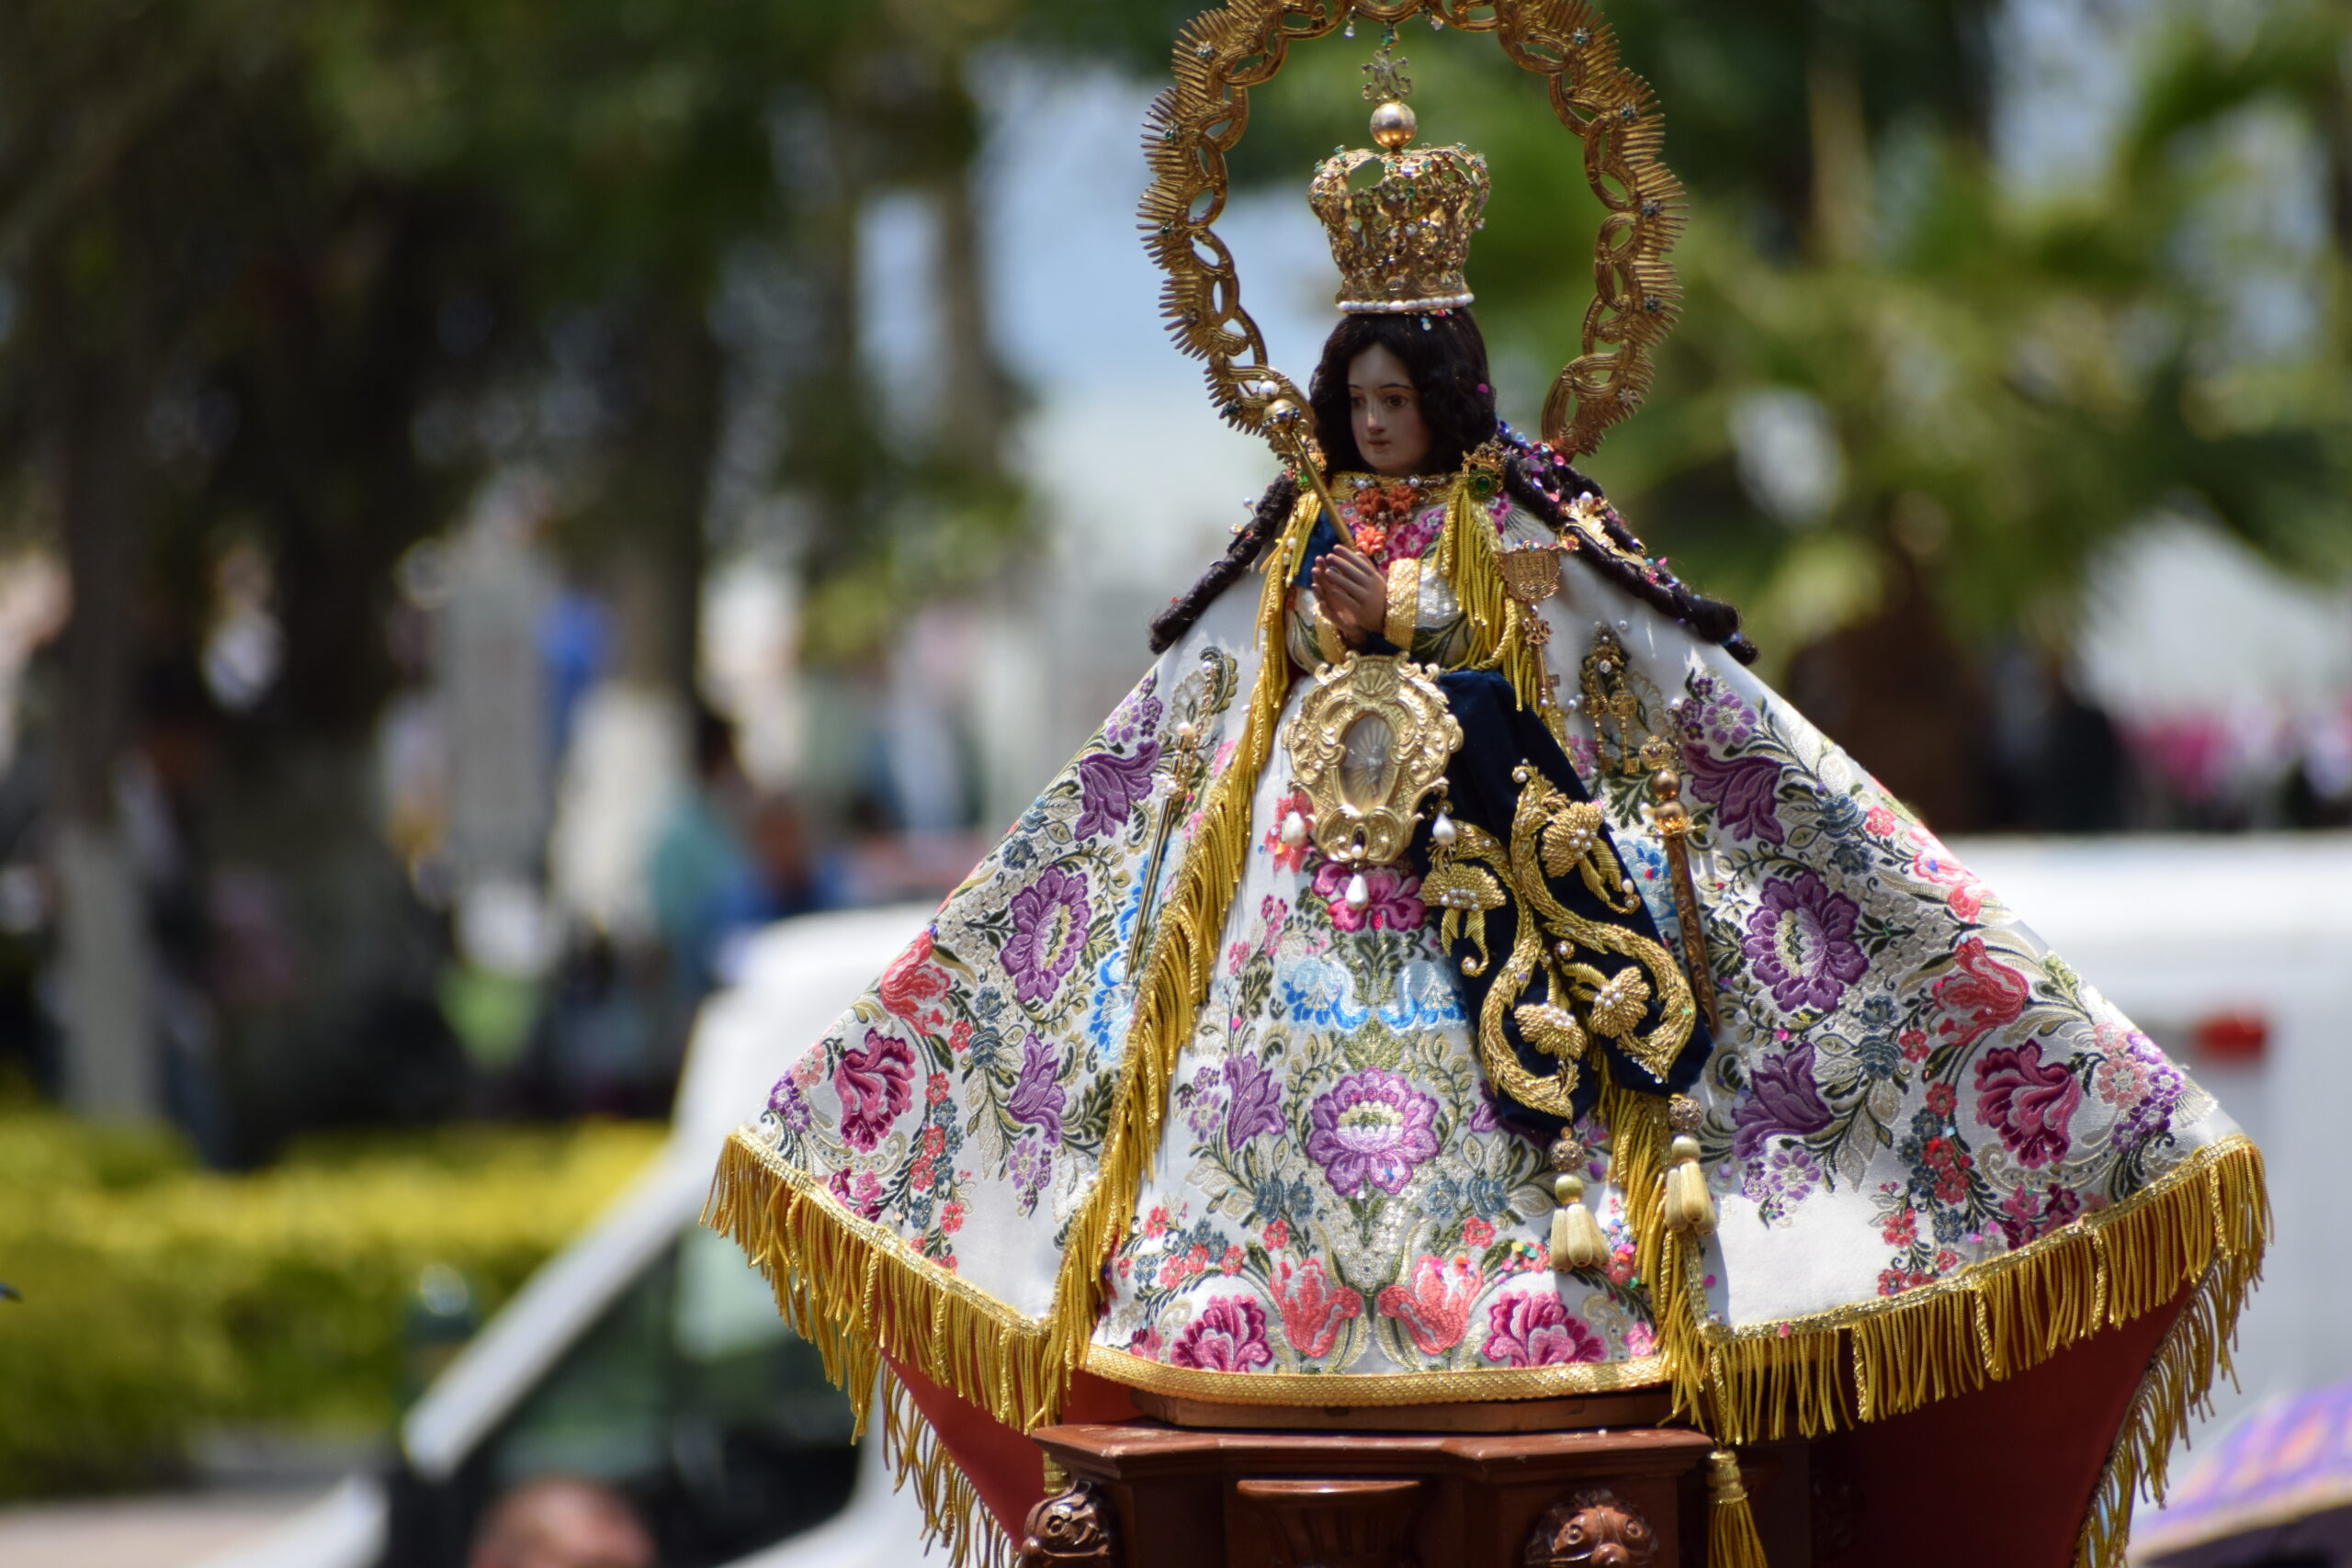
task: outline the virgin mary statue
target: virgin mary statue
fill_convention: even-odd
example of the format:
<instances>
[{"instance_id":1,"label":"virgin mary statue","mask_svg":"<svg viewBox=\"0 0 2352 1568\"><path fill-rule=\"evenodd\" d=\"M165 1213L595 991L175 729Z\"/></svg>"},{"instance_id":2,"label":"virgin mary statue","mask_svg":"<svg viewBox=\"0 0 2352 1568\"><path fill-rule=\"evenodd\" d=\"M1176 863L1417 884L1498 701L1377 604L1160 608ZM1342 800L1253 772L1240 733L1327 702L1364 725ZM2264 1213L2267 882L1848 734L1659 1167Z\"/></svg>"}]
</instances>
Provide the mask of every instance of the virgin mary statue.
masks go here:
<instances>
[{"instance_id":1,"label":"virgin mary statue","mask_svg":"<svg viewBox=\"0 0 2352 1568\"><path fill-rule=\"evenodd\" d=\"M1735 612L1677 581L1569 459L1587 426L1550 417L1541 442L1499 421L1464 265L1488 192L1484 160L1458 147L1419 147L1393 72L1373 123L1380 147L1329 159L1310 193L1341 269L1340 314L1306 392L1230 361L1255 332L1218 333L1205 203L1185 191L1224 121L1207 109L1282 8L1267 0L1194 23L1148 136L1162 180L1147 204L1181 336L1208 356L1227 415L1272 434L1290 460L1226 556L1151 628L1157 661L898 959L778 1082L727 1146L710 1218L740 1241L862 1411L878 1388L934 1518L961 1549L991 1550L1045 1492L1031 1427L1209 1406L1238 1423L1283 1406L1408 1407L1641 1392L1728 1450L1806 1438L1853 1505L1811 1548L1825 1564L2120 1563L2132 1492L2155 1472L2222 1355L2266 1235L2259 1155L2210 1097L1949 852L1917 816L1755 676ZM1655 335L1670 202L1646 91L1609 58L1555 85L1616 134L1608 307ZM1563 61L1609 39L1581 4L1505 6L1505 44L1552 25Z\"/></svg>"}]
</instances>

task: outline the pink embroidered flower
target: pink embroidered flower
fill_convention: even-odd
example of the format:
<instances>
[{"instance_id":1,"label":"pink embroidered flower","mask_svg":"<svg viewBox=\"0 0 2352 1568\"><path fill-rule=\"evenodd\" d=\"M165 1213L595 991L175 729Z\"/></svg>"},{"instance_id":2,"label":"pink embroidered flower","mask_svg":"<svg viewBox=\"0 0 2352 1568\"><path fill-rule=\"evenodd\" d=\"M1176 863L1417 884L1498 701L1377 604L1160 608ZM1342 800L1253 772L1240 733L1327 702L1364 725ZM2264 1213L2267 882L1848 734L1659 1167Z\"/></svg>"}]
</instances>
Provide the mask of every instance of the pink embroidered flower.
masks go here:
<instances>
[{"instance_id":1,"label":"pink embroidered flower","mask_svg":"<svg viewBox=\"0 0 2352 1568\"><path fill-rule=\"evenodd\" d=\"M1926 1097L1927 1108L1937 1117L1949 1119L1957 1107L1957 1093L1953 1086L1948 1083L1939 1082L1928 1086Z\"/></svg>"},{"instance_id":2,"label":"pink embroidered flower","mask_svg":"<svg viewBox=\"0 0 2352 1568\"><path fill-rule=\"evenodd\" d=\"M1276 803L1272 815L1272 825L1262 839L1262 846L1281 870L1295 873L1301 869L1312 840L1304 837L1295 846L1283 843L1281 829L1293 812L1298 813L1304 822L1312 823L1311 801L1304 790L1292 790Z\"/></svg>"},{"instance_id":3,"label":"pink embroidered flower","mask_svg":"<svg viewBox=\"0 0 2352 1568\"><path fill-rule=\"evenodd\" d=\"M1261 942L1262 951L1270 959L1276 955L1291 910L1287 902L1274 895L1267 895L1261 902L1261 916L1265 933Z\"/></svg>"},{"instance_id":4,"label":"pink embroidered flower","mask_svg":"<svg viewBox=\"0 0 2352 1568\"><path fill-rule=\"evenodd\" d=\"M1934 1282L1935 1275L1925 1271L1904 1269L1898 1267L1891 1267L1882 1271L1878 1286L1878 1293L1882 1296L1894 1296Z\"/></svg>"},{"instance_id":5,"label":"pink embroidered flower","mask_svg":"<svg viewBox=\"0 0 2352 1568\"><path fill-rule=\"evenodd\" d=\"M1465 1256L1458 1255L1447 1261L1430 1255L1418 1258L1405 1285L1392 1284L1380 1292L1376 1303L1381 1314L1402 1323L1416 1347L1425 1355L1439 1356L1457 1346L1465 1336L1471 1306L1486 1282L1485 1273Z\"/></svg>"},{"instance_id":6,"label":"pink embroidered flower","mask_svg":"<svg viewBox=\"0 0 2352 1568\"><path fill-rule=\"evenodd\" d=\"M926 1079L926 1104L933 1106L943 1104L948 1100L952 1087L950 1079L944 1073L933 1073Z\"/></svg>"},{"instance_id":7,"label":"pink embroidered flower","mask_svg":"<svg viewBox=\"0 0 2352 1568\"><path fill-rule=\"evenodd\" d=\"M966 1221L967 1206L962 1201L951 1201L943 1205L941 1212L941 1225L944 1232L950 1235L959 1232Z\"/></svg>"},{"instance_id":8,"label":"pink embroidered flower","mask_svg":"<svg viewBox=\"0 0 2352 1568\"><path fill-rule=\"evenodd\" d=\"M885 1011L915 1024L924 1034L935 1034L948 1024L945 1013L940 1005L948 993L951 980L944 969L931 963L934 942L928 929L887 969L876 988Z\"/></svg>"},{"instance_id":9,"label":"pink embroidered flower","mask_svg":"<svg viewBox=\"0 0 2352 1568\"><path fill-rule=\"evenodd\" d=\"M950 1031L949 1043L951 1051L959 1054L967 1050L975 1032L975 1027L969 1020L958 1020Z\"/></svg>"},{"instance_id":10,"label":"pink embroidered flower","mask_svg":"<svg viewBox=\"0 0 2352 1568\"><path fill-rule=\"evenodd\" d=\"M1170 1217L1165 1205L1156 1205L1148 1213L1143 1232L1147 1237L1156 1237L1165 1233L1170 1226Z\"/></svg>"},{"instance_id":11,"label":"pink embroidered flower","mask_svg":"<svg viewBox=\"0 0 2352 1568\"><path fill-rule=\"evenodd\" d=\"M1254 1300L1228 1296L1215 1298L1178 1337L1169 1358L1175 1366L1226 1372L1241 1372L1271 1364L1273 1356L1266 1337L1265 1313L1261 1305Z\"/></svg>"},{"instance_id":12,"label":"pink embroidered flower","mask_svg":"<svg viewBox=\"0 0 2352 1568\"><path fill-rule=\"evenodd\" d=\"M1905 1061L1916 1064L1926 1061L1929 1054L1929 1045L1925 1031L1916 1028L1907 1028L1899 1032L1897 1039Z\"/></svg>"},{"instance_id":13,"label":"pink embroidered flower","mask_svg":"<svg viewBox=\"0 0 2352 1568\"><path fill-rule=\"evenodd\" d=\"M1633 1247L1626 1246L1612 1249L1606 1271L1612 1283L1623 1285L1633 1280L1635 1266L1635 1254Z\"/></svg>"},{"instance_id":14,"label":"pink embroidered flower","mask_svg":"<svg viewBox=\"0 0 2352 1568\"><path fill-rule=\"evenodd\" d=\"M1568 1313L1563 1301L1550 1289L1515 1292L1489 1304L1487 1337L1480 1353L1487 1359L1507 1367L1532 1367L1601 1360L1606 1348L1597 1334Z\"/></svg>"},{"instance_id":15,"label":"pink embroidered flower","mask_svg":"<svg viewBox=\"0 0 2352 1568\"><path fill-rule=\"evenodd\" d=\"M1628 1327L1625 1337L1628 1355L1634 1357L1645 1357L1655 1352L1657 1343L1656 1333L1653 1325L1645 1322L1635 1322Z\"/></svg>"},{"instance_id":16,"label":"pink embroidered flower","mask_svg":"<svg viewBox=\"0 0 2352 1568\"><path fill-rule=\"evenodd\" d=\"M1892 835L1897 825L1897 820L1893 811L1883 805L1873 805L1865 815L1864 823L1865 830L1875 836L1885 837Z\"/></svg>"},{"instance_id":17,"label":"pink embroidered flower","mask_svg":"<svg viewBox=\"0 0 2352 1568\"><path fill-rule=\"evenodd\" d=\"M913 1054L906 1043L869 1028L861 1046L843 1049L834 1073L834 1087L842 1106L842 1131L846 1141L859 1152L872 1152L895 1120L910 1107Z\"/></svg>"},{"instance_id":18,"label":"pink embroidered flower","mask_svg":"<svg viewBox=\"0 0 2352 1568\"><path fill-rule=\"evenodd\" d=\"M1888 1246L1906 1247L1916 1243L1917 1238L1917 1214L1915 1209L1906 1207L1897 1210L1888 1217L1883 1227L1883 1239Z\"/></svg>"},{"instance_id":19,"label":"pink embroidered flower","mask_svg":"<svg viewBox=\"0 0 2352 1568\"><path fill-rule=\"evenodd\" d=\"M1228 1245L1219 1262L1219 1271L1228 1276L1238 1274L1246 1259L1243 1251L1238 1245Z\"/></svg>"},{"instance_id":20,"label":"pink embroidered flower","mask_svg":"<svg viewBox=\"0 0 2352 1568\"><path fill-rule=\"evenodd\" d=\"M1474 1217L1465 1221L1463 1227L1463 1240L1465 1246L1481 1249L1487 1247L1492 1244L1496 1234L1493 1224L1483 1218Z\"/></svg>"},{"instance_id":21,"label":"pink embroidered flower","mask_svg":"<svg viewBox=\"0 0 2352 1568\"><path fill-rule=\"evenodd\" d=\"M1913 855L1913 872L1920 879L1948 886L1947 903L1962 919L1973 922L1980 913L1985 894L1984 886L1964 865L1954 859L1939 840L1923 828L1914 828L1910 837L1921 846Z\"/></svg>"},{"instance_id":22,"label":"pink embroidered flower","mask_svg":"<svg viewBox=\"0 0 2352 1568\"><path fill-rule=\"evenodd\" d=\"M1391 867L1374 866L1362 871L1370 897L1361 909L1347 903L1344 894L1354 872L1338 863L1327 862L1318 869L1313 885L1315 892L1329 902L1333 922L1340 931L1353 932L1367 928L1407 932L1419 928L1427 919L1426 908L1419 897L1419 879Z\"/></svg>"},{"instance_id":23,"label":"pink embroidered flower","mask_svg":"<svg viewBox=\"0 0 2352 1568\"><path fill-rule=\"evenodd\" d=\"M1321 1259L1311 1258L1295 1266L1286 1261L1277 1266L1272 1289L1286 1340L1306 1358L1317 1359L1329 1354L1343 1324L1361 1315L1363 1301L1359 1292L1330 1282Z\"/></svg>"},{"instance_id":24,"label":"pink embroidered flower","mask_svg":"<svg viewBox=\"0 0 2352 1568\"><path fill-rule=\"evenodd\" d=\"M1949 1013L1965 1017L1946 1017L1938 1026L1938 1032L1962 1046L1971 1045L1989 1032L2014 1021L2021 1013L2029 995L2029 985L2022 974L1992 959L1982 938L1971 937L1962 941L1955 956L1960 973L1945 976L1930 987L1934 1000Z\"/></svg>"},{"instance_id":25,"label":"pink embroidered flower","mask_svg":"<svg viewBox=\"0 0 2352 1568\"><path fill-rule=\"evenodd\" d=\"M883 1210L884 1195L882 1186L875 1176L867 1172L859 1172L853 1176L849 1171L837 1169L827 1179L828 1191L843 1206L862 1219L871 1222L878 1218Z\"/></svg>"},{"instance_id":26,"label":"pink embroidered flower","mask_svg":"<svg viewBox=\"0 0 2352 1568\"><path fill-rule=\"evenodd\" d=\"M935 1171L933 1162L928 1156L917 1158L910 1168L909 1177L910 1188L918 1192L930 1190L934 1182Z\"/></svg>"},{"instance_id":27,"label":"pink embroidered flower","mask_svg":"<svg viewBox=\"0 0 2352 1568\"><path fill-rule=\"evenodd\" d=\"M2030 1041L2019 1047L1988 1049L1975 1068L1979 1119L1997 1132L2005 1146L2029 1168L2041 1167L2063 1158L2069 1148L2068 1126L2083 1095L2080 1083L2064 1062L2042 1062L2041 1041Z\"/></svg>"},{"instance_id":28,"label":"pink embroidered flower","mask_svg":"<svg viewBox=\"0 0 2352 1568\"><path fill-rule=\"evenodd\" d=\"M1264 1244L1270 1251L1280 1251L1287 1248L1290 1237L1286 1221L1277 1218L1265 1225L1263 1233Z\"/></svg>"}]
</instances>

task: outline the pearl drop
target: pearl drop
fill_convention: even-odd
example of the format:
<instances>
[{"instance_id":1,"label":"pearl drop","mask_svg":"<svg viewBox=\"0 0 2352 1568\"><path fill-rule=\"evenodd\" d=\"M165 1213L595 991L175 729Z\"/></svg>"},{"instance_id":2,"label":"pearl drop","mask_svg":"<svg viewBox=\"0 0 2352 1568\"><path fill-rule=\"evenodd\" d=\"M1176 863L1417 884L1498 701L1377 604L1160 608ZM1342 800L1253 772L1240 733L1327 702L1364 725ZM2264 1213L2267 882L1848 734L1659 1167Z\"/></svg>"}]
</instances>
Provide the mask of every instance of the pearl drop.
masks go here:
<instances>
[{"instance_id":1,"label":"pearl drop","mask_svg":"<svg viewBox=\"0 0 2352 1568\"><path fill-rule=\"evenodd\" d=\"M1582 705L1582 699L1580 695L1573 694L1566 699L1565 705L1568 712L1580 712Z\"/></svg>"},{"instance_id":2,"label":"pearl drop","mask_svg":"<svg viewBox=\"0 0 2352 1568\"><path fill-rule=\"evenodd\" d=\"M1344 891L1345 901L1351 908L1360 909L1368 905L1370 898L1369 887L1363 874L1357 873L1351 876Z\"/></svg>"},{"instance_id":3,"label":"pearl drop","mask_svg":"<svg viewBox=\"0 0 2352 1568\"><path fill-rule=\"evenodd\" d=\"M1279 836L1282 842L1287 847L1295 848L1304 843L1307 836L1307 827L1300 812L1294 810L1287 814L1281 824Z\"/></svg>"},{"instance_id":4,"label":"pearl drop","mask_svg":"<svg viewBox=\"0 0 2352 1568\"><path fill-rule=\"evenodd\" d=\"M1617 630L1622 633L1630 632L1630 625L1628 620L1620 618L1615 624Z\"/></svg>"},{"instance_id":5,"label":"pearl drop","mask_svg":"<svg viewBox=\"0 0 2352 1568\"><path fill-rule=\"evenodd\" d=\"M1440 846L1450 847L1456 841L1458 836L1456 828L1448 815L1441 812L1431 826L1431 840Z\"/></svg>"}]
</instances>

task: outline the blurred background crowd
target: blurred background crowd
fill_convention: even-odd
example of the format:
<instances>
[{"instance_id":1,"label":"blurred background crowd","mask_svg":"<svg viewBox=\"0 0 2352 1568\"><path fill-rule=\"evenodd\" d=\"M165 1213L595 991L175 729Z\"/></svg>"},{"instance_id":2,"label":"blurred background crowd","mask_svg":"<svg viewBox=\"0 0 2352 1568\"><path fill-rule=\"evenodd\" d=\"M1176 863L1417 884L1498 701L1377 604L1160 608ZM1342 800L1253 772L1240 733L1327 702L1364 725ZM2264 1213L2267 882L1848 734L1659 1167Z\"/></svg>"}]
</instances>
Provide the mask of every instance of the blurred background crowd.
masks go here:
<instances>
[{"instance_id":1,"label":"blurred background crowd","mask_svg":"<svg viewBox=\"0 0 2352 1568\"><path fill-rule=\"evenodd\" d=\"M28 1299L0 1305L0 1500L184 1477L220 1431L376 1432L462 1331L613 1192L659 1140L697 1008L777 919L944 893L1144 668L1143 624L1220 546L1273 470L1263 448L1222 428L1158 330L1155 277L1132 231L1142 112L1187 5L1154 0L13 0L0 7L0 1274ZM1682 576L1742 605L1770 678L1947 834L2278 833L2352 825L2352 11L2331 0L1615 0L1606 13L1665 106L1668 159L1691 190L1682 310L1648 405L1588 467ZM1527 428L1590 299L1594 208L1572 141L1495 48L1412 21L1402 33L1425 135L1485 151L1496 193L1470 265L1507 414ZM1226 233L1277 364L1303 376L1328 323L1333 273L1302 193L1313 158L1363 136L1358 66L1380 34L1364 23L1256 93Z\"/></svg>"}]
</instances>

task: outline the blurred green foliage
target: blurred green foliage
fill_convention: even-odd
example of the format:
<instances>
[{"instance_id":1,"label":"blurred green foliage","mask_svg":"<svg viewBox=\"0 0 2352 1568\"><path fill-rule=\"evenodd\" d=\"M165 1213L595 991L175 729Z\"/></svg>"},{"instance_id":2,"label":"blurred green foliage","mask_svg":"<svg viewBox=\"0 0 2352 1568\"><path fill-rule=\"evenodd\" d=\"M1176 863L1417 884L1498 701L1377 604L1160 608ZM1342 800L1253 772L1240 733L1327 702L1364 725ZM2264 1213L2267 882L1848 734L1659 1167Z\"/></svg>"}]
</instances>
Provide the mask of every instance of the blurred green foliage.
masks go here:
<instances>
[{"instance_id":1,"label":"blurred green foliage","mask_svg":"<svg viewBox=\"0 0 2352 1568\"><path fill-rule=\"evenodd\" d=\"M108 1488L167 1475L193 1432L212 1422L380 1432L394 1415L401 1379L403 1307L428 1264L457 1268L493 1307L597 1213L659 1146L660 1127L599 1122L563 1129L464 1128L309 1142L266 1174L227 1178L201 1171L167 1134L90 1126L45 1111L0 1109L0 1271L24 1300L0 1303L0 1500Z\"/></svg>"}]
</instances>

